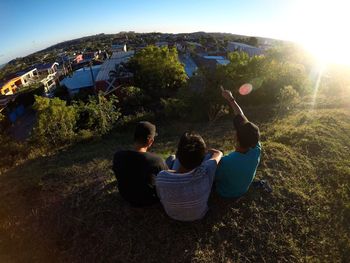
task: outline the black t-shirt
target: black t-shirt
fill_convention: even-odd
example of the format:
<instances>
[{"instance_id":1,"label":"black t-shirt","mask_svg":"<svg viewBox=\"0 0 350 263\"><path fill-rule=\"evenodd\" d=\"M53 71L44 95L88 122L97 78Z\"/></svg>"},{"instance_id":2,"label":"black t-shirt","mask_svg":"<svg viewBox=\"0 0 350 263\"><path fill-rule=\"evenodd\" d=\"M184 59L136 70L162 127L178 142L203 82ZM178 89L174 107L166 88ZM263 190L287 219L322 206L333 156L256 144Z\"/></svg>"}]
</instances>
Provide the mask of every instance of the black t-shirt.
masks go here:
<instances>
[{"instance_id":1,"label":"black t-shirt","mask_svg":"<svg viewBox=\"0 0 350 263\"><path fill-rule=\"evenodd\" d=\"M149 205L158 202L159 200L156 193L155 187L152 183L152 175L156 176L160 171L168 169L164 161L156 155L151 153L142 153L134 151L119 151L115 153L113 163L113 170L116 176L119 192L124 199L134 206L140 206Z\"/></svg>"}]
</instances>

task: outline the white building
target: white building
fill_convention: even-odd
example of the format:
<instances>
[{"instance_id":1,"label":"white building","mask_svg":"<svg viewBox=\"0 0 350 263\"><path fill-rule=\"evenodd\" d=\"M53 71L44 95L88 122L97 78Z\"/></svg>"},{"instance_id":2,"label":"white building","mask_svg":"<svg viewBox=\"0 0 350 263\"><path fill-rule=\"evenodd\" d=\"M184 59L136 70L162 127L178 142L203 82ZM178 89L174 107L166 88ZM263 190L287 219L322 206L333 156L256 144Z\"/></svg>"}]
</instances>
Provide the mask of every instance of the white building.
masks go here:
<instances>
[{"instance_id":1,"label":"white building","mask_svg":"<svg viewBox=\"0 0 350 263\"><path fill-rule=\"evenodd\" d=\"M247 53L250 56L258 56L263 54L263 50L259 48L249 45L243 43L235 42L229 42L227 47L227 51L233 52L235 51L239 51Z\"/></svg>"}]
</instances>

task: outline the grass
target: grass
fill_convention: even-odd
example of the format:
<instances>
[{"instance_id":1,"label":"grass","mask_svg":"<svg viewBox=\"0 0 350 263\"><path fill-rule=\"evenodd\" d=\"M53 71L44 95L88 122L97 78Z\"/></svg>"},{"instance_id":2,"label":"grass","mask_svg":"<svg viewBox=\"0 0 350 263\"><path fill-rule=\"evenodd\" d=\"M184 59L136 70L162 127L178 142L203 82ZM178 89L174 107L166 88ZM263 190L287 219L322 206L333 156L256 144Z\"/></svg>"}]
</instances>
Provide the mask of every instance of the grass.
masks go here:
<instances>
[{"instance_id":1,"label":"grass","mask_svg":"<svg viewBox=\"0 0 350 263\"><path fill-rule=\"evenodd\" d=\"M104 138L74 145L47 156L42 156L21 163L0 175L0 262L299 262L349 262L350 256L350 108L328 108L311 110L297 110L285 115L276 115L268 111L253 109L246 114L261 126L263 153L256 177L269 180L275 190L271 194L251 189L240 201L222 199L213 192L209 201L210 210L205 218L199 222L183 223L169 219L159 204L143 210L132 208L119 197L111 167L112 154L118 149L128 147L132 138L129 131L115 131ZM234 145L231 119L223 119L210 127L203 123L167 123L159 128L159 136L153 150L165 157L170 153L174 152L179 135L186 129L193 129L201 132L210 146L222 149L226 152L232 151Z\"/></svg>"}]
</instances>

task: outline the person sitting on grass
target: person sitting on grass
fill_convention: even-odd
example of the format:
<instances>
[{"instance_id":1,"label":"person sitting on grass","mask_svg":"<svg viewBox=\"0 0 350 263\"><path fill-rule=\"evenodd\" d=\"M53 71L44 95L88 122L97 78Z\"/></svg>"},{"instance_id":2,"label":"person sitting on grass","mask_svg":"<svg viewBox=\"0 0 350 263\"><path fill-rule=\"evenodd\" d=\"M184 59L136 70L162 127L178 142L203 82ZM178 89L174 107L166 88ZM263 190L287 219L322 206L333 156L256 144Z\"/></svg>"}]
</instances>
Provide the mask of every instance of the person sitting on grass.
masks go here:
<instances>
[{"instance_id":1,"label":"person sitting on grass","mask_svg":"<svg viewBox=\"0 0 350 263\"><path fill-rule=\"evenodd\" d=\"M114 156L113 165L113 170L116 176L118 189L121 196L133 206L147 206L159 202L159 198L157 196L154 184L154 177L162 170L169 169L163 160L163 159L152 153L147 152L152 145L157 134L155 125L154 125L149 122L144 121L137 124L134 135L134 150L125 150L116 152Z\"/></svg>"},{"instance_id":2,"label":"person sitting on grass","mask_svg":"<svg viewBox=\"0 0 350 263\"><path fill-rule=\"evenodd\" d=\"M217 166L222 156L221 152L215 149L209 150L210 156L206 161L205 157L207 153L206 145L202 137L198 134L194 132L185 132L180 139L176 155L175 170L166 170L159 173L156 178L156 189L161 202L167 214L173 219L183 221L192 221L200 219L204 217L208 209L207 203L211 190Z\"/></svg>"},{"instance_id":3,"label":"person sitting on grass","mask_svg":"<svg viewBox=\"0 0 350 263\"><path fill-rule=\"evenodd\" d=\"M245 117L242 110L229 90L225 90L221 88L223 97L227 100L234 112L234 116L233 123L236 131L237 145L236 150L223 157L220 162L217 170L215 179L216 189L220 196L230 198L238 198L245 194L249 188L255 176L260 159L261 147L259 140L260 135L259 128Z\"/></svg>"}]
</instances>

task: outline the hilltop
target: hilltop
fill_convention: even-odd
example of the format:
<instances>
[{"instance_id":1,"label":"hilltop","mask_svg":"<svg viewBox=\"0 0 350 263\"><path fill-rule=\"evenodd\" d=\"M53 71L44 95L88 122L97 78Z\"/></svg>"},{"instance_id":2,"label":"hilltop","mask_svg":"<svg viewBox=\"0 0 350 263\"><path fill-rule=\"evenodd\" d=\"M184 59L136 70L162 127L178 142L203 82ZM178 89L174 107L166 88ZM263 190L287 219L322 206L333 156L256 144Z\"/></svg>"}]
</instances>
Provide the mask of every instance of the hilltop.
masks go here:
<instances>
[{"instance_id":1,"label":"hilltop","mask_svg":"<svg viewBox=\"0 0 350 263\"><path fill-rule=\"evenodd\" d=\"M238 203L223 199L212 193L209 201L210 211L202 221L187 223L176 222L167 217L160 205L145 209L134 209L122 200L117 191L111 165L112 154L118 149L131 146L131 129L115 130L103 138L85 142L26 161L12 168L0 176L0 195L2 200L0 208L0 262L7 262L177 262L347 262L350 257L350 197L349 186L350 164L350 108L331 104L312 109L307 105L303 105L290 112L282 113L275 108L249 108L245 114L259 125L262 132L263 153L256 177L269 180L274 190L271 194L251 189ZM199 130L210 146L222 149L227 153L233 149L233 137L231 118L224 118L210 126L206 123L164 122L160 125L158 139L153 150L164 157L175 150L178 137L185 129Z\"/></svg>"}]
</instances>

